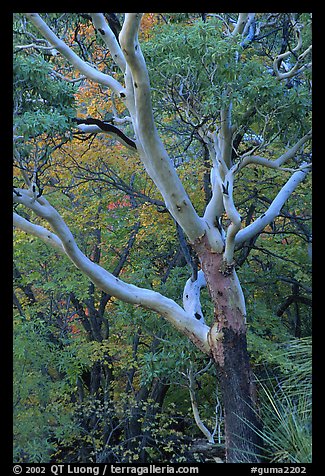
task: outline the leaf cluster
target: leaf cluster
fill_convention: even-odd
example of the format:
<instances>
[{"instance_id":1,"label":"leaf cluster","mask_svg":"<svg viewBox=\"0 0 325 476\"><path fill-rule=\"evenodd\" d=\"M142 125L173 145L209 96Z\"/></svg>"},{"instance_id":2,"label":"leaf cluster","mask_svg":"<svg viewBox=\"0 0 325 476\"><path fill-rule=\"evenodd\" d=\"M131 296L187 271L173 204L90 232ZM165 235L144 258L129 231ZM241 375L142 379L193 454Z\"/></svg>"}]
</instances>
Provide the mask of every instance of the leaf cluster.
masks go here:
<instances>
[{"instance_id":1,"label":"leaf cluster","mask_svg":"<svg viewBox=\"0 0 325 476\"><path fill-rule=\"evenodd\" d=\"M279 80L272 74L272 56L253 42L247 49L242 47L237 36L224 35L222 19L212 18L205 22L199 20L188 23L178 23L160 24L154 27L152 38L143 45L144 55L146 59L153 88L153 97L160 114L163 106L165 118L171 122L174 116L177 123L185 123L194 128L204 120L211 126L218 122L220 109L231 101L233 105L233 123L240 126L248 110L254 107L258 111L250 125L257 134L263 130L264 139L268 140L275 135L285 143L289 139L294 140L310 128L311 100L307 78L298 78L293 85Z\"/></svg>"},{"instance_id":2,"label":"leaf cluster","mask_svg":"<svg viewBox=\"0 0 325 476\"><path fill-rule=\"evenodd\" d=\"M14 95L14 104L16 133L23 135L25 138L36 137L43 134L47 134L52 135L65 132L70 125L69 120L75 115L74 106L74 97L75 87L71 84L54 77L51 74L52 69L48 62L43 59L39 56L29 55L26 56L16 55L14 61L13 69Z\"/></svg>"}]
</instances>

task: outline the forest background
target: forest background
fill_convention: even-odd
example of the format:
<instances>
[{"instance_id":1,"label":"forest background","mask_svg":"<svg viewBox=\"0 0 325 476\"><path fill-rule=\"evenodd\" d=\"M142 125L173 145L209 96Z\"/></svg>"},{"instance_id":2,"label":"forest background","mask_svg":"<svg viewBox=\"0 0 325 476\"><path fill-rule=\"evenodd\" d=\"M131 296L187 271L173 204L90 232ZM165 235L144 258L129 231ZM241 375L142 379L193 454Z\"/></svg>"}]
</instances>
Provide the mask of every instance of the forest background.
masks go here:
<instances>
[{"instance_id":1,"label":"forest background","mask_svg":"<svg viewBox=\"0 0 325 476\"><path fill-rule=\"evenodd\" d=\"M224 429L223 405L212 362L189 341L151 311L122 302L101 291L63 257L39 239L14 228L14 462L216 462L223 459ZM22 171L63 215L84 254L125 281L151 289L181 302L184 286L190 274L194 254L132 150L110 135L94 133L95 122L86 123L85 118L96 118L105 123L123 126L126 137L133 136L124 114L123 104L113 95L108 99L103 87L66 68L61 56L45 42L36 42L35 31L29 29L23 14L14 14L14 63L15 187L23 187ZM208 153L198 130L202 122L217 118L216 92L222 84L231 84L237 119L243 122L238 150L241 155L260 150L267 143L269 157L276 156L309 130L311 114L311 68L279 81L274 74L261 75L285 45L291 53L296 43L295 23L301 24L303 53L311 41L311 14L275 14L272 25L250 39L248 30L241 38L243 73L235 61L238 45L215 34L233 25L232 14L144 14L141 26L140 41L150 74L155 119L159 132L195 209L202 213L211 196ZM311 462L311 178L309 173L273 220L254 241L236 251L236 270L245 293L248 321L248 349L257 386L266 461ZM98 71L116 72L87 14L43 14L44 19L72 45L84 61L97 65ZM246 167L234 191L237 206L246 226L266 211L283 180L276 170L254 166ZM207 321L213 312L206 289L201 291L202 310ZM311 157L310 146L308 142L299 152L295 167ZM29 222L31 215L18 203L14 210ZM122 14L110 18L112 31L123 22ZM213 45L218 54L213 57L201 53ZM257 14L255 26L267 21L266 14ZM295 65L295 53L291 54L288 70Z\"/></svg>"}]
</instances>

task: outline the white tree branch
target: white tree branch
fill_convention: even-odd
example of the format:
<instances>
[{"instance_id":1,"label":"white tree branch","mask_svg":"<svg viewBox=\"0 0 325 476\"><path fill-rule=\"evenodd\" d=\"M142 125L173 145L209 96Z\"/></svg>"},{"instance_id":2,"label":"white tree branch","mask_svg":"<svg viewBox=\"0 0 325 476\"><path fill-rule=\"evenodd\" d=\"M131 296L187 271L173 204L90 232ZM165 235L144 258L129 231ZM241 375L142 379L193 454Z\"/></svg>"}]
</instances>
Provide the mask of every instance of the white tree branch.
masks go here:
<instances>
[{"instance_id":1,"label":"white tree branch","mask_svg":"<svg viewBox=\"0 0 325 476\"><path fill-rule=\"evenodd\" d=\"M224 257L225 261L228 265L232 265L235 248L238 244L247 239L241 238L246 236L245 230L241 230L241 218L235 206L233 199L233 183L235 174L244 167L250 164L256 164L286 171L300 172L305 175L309 170L310 164L304 164L294 171L293 169L281 167L288 161L293 158L305 143L311 139L312 134L311 130L299 140L289 149L275 160L271 160L260 156L246 155L229 169L223 158L224 156L222 152L226 136L224 130L221 135L216 133L212 134L210 133L204 139L207 145L213 165L211 172L211 179L212 197L205 210L204 218L210 227L219 226L219 230L224 241L223 230L220 223L216 222L224 210L231 222L227 230L225 237L225 246ZM252 236L254 236L254 230L258 230L257 233L273 220L277 213L279 213L283 203L279 209L279 204L286 195L291 188L291 184L296 184L296 180L303 180L304 175L298 174L285 188L268 212L262 216L262 220L259 220L250 225L248 235L252 232ZM227 115L223 113L224 123L227 133L228 141L231 141L231 132L230 109Z\"/></svg>"},{"instance_id":2,"label":"white tree branch","mask_svg":"<svg viewBox=\"0 0 325 476\"><path fill-rule=\"evenodd\" d=\"M310 131L299 140L289 149L275 160L267 159L263 157L259 156L251 155L245 155L232 167L230 172L234 174L236 173L246 166L252 164L256 164L264 166L275 169L288 170L291 169L281 168L282 165L294 157L299 150L307 141L311 139L312 135L312 131Z\"/></svg>"},{"instance_id":3,"label":"white tree branch","mask_svg":"<svg viewBox=\"0 0 325 476\"><path fill-rule=\"evenodd\" d=\"M254 21L255 17L255 13L248 13L247 16L247 20L245 24L244 28L242 32L242 35L243 37L248 34L250 27Z\"/></svg>"},{"instance_id":4,"label":"white tree branch","mask_svg":"<svg viewBox=\"0 0 325 476\"><path fill-rule=\"evenodd\" d=\"M82 60L65 42L58 38L55 34L37 13L25 13L26 16L42 34L53 46L57 50L78 70L89 79L109 88L121 97L125 97L126 94L124 89L120 83L112 77L99 71Z\"/></svg>"},{"instance_id":5,"label":"white tree branch","mask_svg":"<svg viewBox=\"0 0 325 476\"><path fill-rule=\"evenodd\" d=\"M31 44L23 45L19 45L15 46L15 47L17 51L20 50L27 49L36 48L39 50L47 51L48 53L54 55L52 56L56 56L59 53L53 48L52 44L51 46L38 45L40 44L34 43L29 43Z\"/></svg>"},{"instance_id":6,"label":"white tree branch","mask_svg":"<svg viewBox=\"0 0 325 476\"><path fill-rule=\"evenodd\" d=\"M238 17L237 22L234 29L232 33L232 35L241 34L243 33L248 17L248 13L239 13Z\"/></svg>"},{"instance_id":7,"label":"white tree branch","mask_svg":"<svg viewBox=\"0 0 325 476\"><path fill-rule=\"evenodd\" d=\"M27 233L39 238L47 244L54 248L62 254L65 254L64 248L62 243L60 239L53 233L45 228L39 225L34 224L30 222L16 213L13 213L13 226Z\"/></svg>"},{"instance_id":8,"label":"white tree branch","mask_svg":"<svg viewBox=\"0 0 325 476\"><path fill-rule=\"evenodd\" d=\"M234 247L234 238L241 225L241 218L235 207L232 196L233 184L233 174L229 174L229 169L231 164L233 132L234 130L231 119L232 104L231 102L221 110L221 125L219 130L213 133L209 132L204 139L209 151L210 156L213 164L210 177L211 183L212 196L207 206L203 217L215 234L219 235L216 241L218 245L215 250L221 252L224 246L225 235L219 219L225 210L231 222L232 222L227 231L225 255L224 256L228 264L232 262Z\"/></svg>"},{"instance_id":9,"label":"white tree branch","mask_svg":"<svg viewBox=\"0 0 325 476\"><path fill-rule=\"evenodd\" d=\"M224 210L224 206L222 196L222 185L223 181L221 177L219 163L221 162L217 162L215 158L213 158L213 164L210 173L210 179L212 195L210 200L206 207L204 214L204 219L208 221L210 224L212 226L217 217L221 216Z\"/></svg>"},{"instance_id":10,"label":"white tree branch","mask_svg":"<svg viewBox=\"0 0 325 476\"><path fill-rule=\"evenodd\" d=\"M183 293L183 306L186 312L188 312L194 319L198 319L200 322L205 323L204 317L202 311L200 300L200 291L202 287L206 286L206 282L203 270L199 270L196 281L193 281L191 277L186 282Z\"/></svg>"},{"instance_id":11,"label":"white tree branch","mask_svg":"<svg viewBox=\"0 0 325 476\"><path fill-rule=\"evenodd\" d=\"M295 172L281 189L269 207L268 210L248 226L237 233L235 240L235 246L236 246L252 238L261 231L278 216L284 204L300 183L303 181L310 169L310 165Z\"/></svg>"},{"instance_id":12,"label":"white tree branch","mask_svg":"<svg viewBox=\"0 0 325 476\"><path fill-rule=\"evenodd\" d=\"M214 243L214 247L215 251L219 252L223 251L225 234L221 226L220 218L224 211L224 207L222 191L222 185L225 174L226 167L223 162L218 142L218 138L216 133L212 134L210 133L207 137L203 138L208 148L210 157L212 162L212 167L210 173L210 178L212 195L210 200L206 207L203 217L207 225L207 234L210 244Z\"/></svg>"},{"instance_id":13,"label":"white tree branch","mask_svg":"<svg viewBox=\"0 0 325 476\"><path fill-rule=\"evenodd\" d=\"M209 443L214 444L214 439L213 435L205 425L202 420L199 413L197 401L196 397L195 384L195 376L193 372L192 362L190 367L187 371L188 385L190 396L193 414L196 423L198 427L202 432L208 440Z\"/></svg>"},{"instance_id":14,"label":"white tree branch","mask_svg":"<svg viewBox=\"0 0 325 476\"><path fill-rule=\"evenodd\" d=\"M233 269L232 282L233 280L233 288L236 294L236 303L240 311L244 317L245 319L245 324L246 322L246 306L244 294L237 274L235 269Z\"/></svg>"},{"instance_id":15,"label":"white tree branch","mask_svg":"<svg viewBox=\"0 0 325 476\"><path fill-rule=\"evenodd\" d=\"M176 328L185 335L202 351L208 354L210 350L207 339L209 327L193 317L174 301L156 292L126 283L107 271L84 255L78 247L71 232L60 215L43 196L36 199L30 190L16 188L13 197L15 203L19 203L34 211L38 216L45 219L51 226L55 233L51 235L45 228L35 225L31 226L22 219L15 216L15 225L28 232L38 236L56 249L63 249L65 253L79 270L85 274L99 289L123 301L150 309L160 314Z\"/></svg>"},{"instance_id":16,"label":"white tree branch","mask_svg":"<svg viewBox=\"0 0 325 476\"><path fill-rule=\"evenodd\" d=\"M227 170L231 167L232 146L233 130L231 119L232 103L230 102L228 106L223 108L221 111L221 125L220 130L218 135L219 137L219 146L221 153L222 160L225 165Z\"/></svg>"},{"instance_id":17,"label":"white tree branch","mask_svg":"<svg viewBox=\"0 0 325 476\"><path fill-rule=\"evenodd\" d=\"M304 144L306 142L312 138L312 130L311 130L306 134L305 134L301 139L297 141L297 143L293 145L290 149L280 156L276 161L277 165L280 166L282 165L290 159L294 157L295 155Z\"/></svg>"},{"instance_id":18,"label":"white tree branch","mask_svg":"<svg viewBox=\"0 0 325 476\"><path fill-rule=\"evenodd\" d=\"M301 65L307 55L311 53L312 49L312 44L302 53L297 57L297 53L302 47L302 33L303 25L298 22L292 17L291 22L296 34L297 39L297 43L294 48L276 56L273 63L273 69L275 73L278 80L287 79L292 77L298 74L304 70L312 66L312 62ZM282 62L290 56L290 55L294 55L296 62L292 68L284 73L280 72L279 68Z\"/></svg>"},{"instance_id":19,"label":"white tree branch","mask_svg":"<svg viewBox=\"0 0 325 476\"><path fill-rule=\"evenodd\" d=\"M235 247L235 238L241 227L241 217L235 206L233 199L233 180L234 176L232 173L228 173L225 178L225 181L223 187L223 195L224 207L228 217L231 222L227 229L226 238L226 242L224 254L224 258L225 262L229 265L233 264L233 259Z\"/></svg>"},{"instance_id":20,"label":"white tree branch","mask_svg":"<svg viewBox=\"0 0 325 476\"><path fill-rule=\"evenodd\" d=\"M126 68L126 64L125 59L117 40L114 34L111 29L107 23L105 18L102 13L92 13L91 15L94 26L101 36L105 44L109 50L114 61L120 68L124 73Z\"/></svg>"},{"instance_id":21,"label":"white tree branch","mask_svg":"<svg viewBox=\"0 0 325 476\"><path fill-rule=\"evenodd\" d=\"M203 235L205 231L204 220L198 216L182 184L170 159L159 137L154 121L151 102L150 83L148 73L138 40L138 30L142 15L138 13L127 13L120 35L120 43L129 68L129 73L132 81L135 103L134 127L138 138L140 157L149 175L156 185L163 197L167 208L192 242Z\"/></svg>"}]
</instances>

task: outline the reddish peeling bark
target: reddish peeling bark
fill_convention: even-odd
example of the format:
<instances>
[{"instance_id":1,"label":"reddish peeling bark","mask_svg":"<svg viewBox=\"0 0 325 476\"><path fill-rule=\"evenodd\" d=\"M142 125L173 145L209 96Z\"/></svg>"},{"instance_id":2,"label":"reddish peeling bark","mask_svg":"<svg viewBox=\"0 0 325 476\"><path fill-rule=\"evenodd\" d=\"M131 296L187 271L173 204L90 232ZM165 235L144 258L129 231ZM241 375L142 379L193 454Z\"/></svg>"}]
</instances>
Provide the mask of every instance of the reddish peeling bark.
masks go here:
<instances>
[{"instance_id":1,"label":"reddish peeling bark","mask_svg":"<svg viewBox=\"0 0 325 476\"><path fill-rule=\"evenodd\" d=\"M199 257L202 268L204 272L209 292L215 308L215 319L208 336L211 354L216 366L225 412L225 433L227 462L258 462L262 444L256 433L252 428L260 428L255 408L254 391L247 347L245 317L242 312L237 286L233 276L233 267L225 265L222 254L212 252L205 236L193 245Z\"/></svg>"}]
</instances>

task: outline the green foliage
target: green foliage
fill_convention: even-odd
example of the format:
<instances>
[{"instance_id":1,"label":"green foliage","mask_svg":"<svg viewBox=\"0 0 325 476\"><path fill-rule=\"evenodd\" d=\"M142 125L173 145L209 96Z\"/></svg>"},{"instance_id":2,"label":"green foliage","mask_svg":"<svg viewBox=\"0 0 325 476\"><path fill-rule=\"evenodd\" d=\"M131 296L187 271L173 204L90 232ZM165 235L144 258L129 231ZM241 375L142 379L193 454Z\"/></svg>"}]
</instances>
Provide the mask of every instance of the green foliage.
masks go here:
<instances>
[{"instance_id":1,"label":"green foliage","mask_svg":"<svg viewBox=\"0 0 325 476\"><path fill-rule=\"evenodd\" d=\"M59 370L56 362L58 349L54 343L51 331L46 322L34 316L32 320L16 318L14 322L14 392L13 396L14 410L14 426L13 430L14 438L14 452L13 457L15 462L29 462L34 463L49 462L56 449L56 441L60 439L67 439L78 432L73 422L69 404L61 393L62 389L62 382L57 378Z\"/></svg>"},{"instance_id":2,"label":"green foliage","mask_svg":"<svg viewBox=\"0 0 325 476\"><path fill-rule=\"evenodd\" d=\"M74 97L75 87L71 84L57 78L51 74L52 69L48 62L39 57L33 56L26 56L16 55L13 66L14 98L16 134L23 135L25 139L45 134L53 135L57 133L63 134L70 126L69 119L75 115L74 106Z\"/></svg>"},{"instance_id":3,"label":"green foliage","mask_svg":"<svg viewBox=\"0 0 325 476\"><path fill-rule=\"evenodd\" d=\"M230 40L222 38L220 30L214 22L205 23L198 21L191 25L173 24L156 27L159 38L158 44L154 39L143 47L153 85L173 84L173 87L183 95L192 95L195 101L201 104L201 110L202 114L216 115L224 100L228 100L223 93L225 82L231 81L236 75L236 64L235 57L236 43ZM166 84L165 78L169 78ZM156 68L159 62L159 69Z\"/></svg>"},{"instance_id":4,"label":"green foliage","mask_svg":"<svg viewBox=\"0 0 325 476\"><path fill-rule=\"evenodd\" d=\"M221 108L231 100L233 105L233 124L240 124L248 111L254 106L259 110L251 125L255 133L263 132L264 140L270 140L275 134L286 143L290 140L295 140L310 128L311 100L309 90L302 80L293 88L288 88L286 83L278 81L270 72L273 68L269 56L254 44L248 48L242 48L237 37L224 37L221 20L214 18L206 22L199 20L188 23L174 23L159 25L154 28L155 36L143 45L144 55L148 64L151 81L154 85L153 96L156 101L164 104L165 115L169 117L175 114L176 107L182 109L182 99L193 107L188 110L185 122L190 120L188 114L192 115L193 124L199 123L202 118L216 121ZM265 118L267 118L267 127L265 127Z\"/></svg>"},{"instance_id":5,"label":"green foliage","mask_svg":"<svg viewBox=\"0 0 325 476\"><path fill-rule=\"evenodd\" d=\"M189 366L198 372L207 365L206 357L153 312L110 299L101 315L102 294L69 261L35 238L15 230L14 260L20 273L14 280L14 290L20 306L15 308L14 373L14 459L18 462L187 462L191 457L190 443L201 435L193 419L186 377ZM197 14L165 14L169 24L156 26L142 46L148 64L157 121L168 146L181 151L178 172L197 210L204 211L203 177L208 165L196 159L202 156L201 144L186 146L179 131L195 142L197 124L206 119L212 127L219 121L220 108L232 101L234 122L253 136L262 132L271 145L265 155L277 156L309 127L310 97L303 79L290 89L268 72L272 50L264 51L260 44L242 49L237 38L225 38L221 19L197 20ZM247 303L248 342L254 371L262 382L260 392L264 424L263 434L270 460L289 462L306 462L310 460L310 354L311 310L304 302L297 302L279 316L278 309L291 293L293 284L299 287L300 296L306 297L311 283L311 268L307 251L307 239L310 234L310 181L306 180L284 208L279 218L263 232L238 270ZM190 272L180 248L174 223L170 216L140 197L147 194L153 199L162 199L145 176L138 160L113 147L110 139L101 137L85 143L73 141L53 154L42 178L47 184L51 202L62 214L83 253L112 272L124 252L133 231L137 229L134 243L121 270L121 279L160 292L181 304L184 285ZM27 140L19 149L26 162L35 160L56 143L57 137L69 131L74 113L76 87L52 75L53 66L60 70L60 63L39 54L16 53L14 64L14 99L16 132ZM253 220L262 214L286 178L269 170L246 167L235 184L235 201L245 220L254 204ZM202 419L213 429L215 418L216 376L213 367L198 378L196 390ZM208 325L213 321L213 308L207 292L203 289L201 303ZM64 32L66 14L45 14L56 30ZM97 95L88 108L109 114L106 91L102 102ZM93 29L83 40L92 54L95 50ZM123 187L131 183L139 193L132 202ZM79 88L83 111L87 110L88 90ZM297 316L301 319L301 339L293 341ZM87 26L87 19L73 16L71 25ZM254 105L259 112L247 120L247 113ZM175 111L183 113L188 100L192 107L180 118ZM267 386L263 380L270 372L273 385ZM252 144L244 138L239 151ZM32 215L27 218L36 223L44 224ZM238 250L236 257L239 263L244 250ZM165 394L158 386L163 383Z\"/></svg>"},{"instance_id":6,"label":"green foliage","mask_svg":"<svg viewBox=\"0 0 325 476\"><path fill-rule=\"evenodd\" d=\"M311 338L306 338L289 342L282 346L282 352L286 353L288 364L284 377L280 378L277 386L273 384L271 378L259 383L260 388L261 408L263 427L259 432L264 442L266 456L270 462L289 463L307 463L312 461L312 436L311 432L312 404L312 392L311 381L312 377L311 356Z\"/></svg>"}]
</instances>

